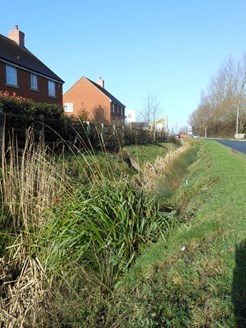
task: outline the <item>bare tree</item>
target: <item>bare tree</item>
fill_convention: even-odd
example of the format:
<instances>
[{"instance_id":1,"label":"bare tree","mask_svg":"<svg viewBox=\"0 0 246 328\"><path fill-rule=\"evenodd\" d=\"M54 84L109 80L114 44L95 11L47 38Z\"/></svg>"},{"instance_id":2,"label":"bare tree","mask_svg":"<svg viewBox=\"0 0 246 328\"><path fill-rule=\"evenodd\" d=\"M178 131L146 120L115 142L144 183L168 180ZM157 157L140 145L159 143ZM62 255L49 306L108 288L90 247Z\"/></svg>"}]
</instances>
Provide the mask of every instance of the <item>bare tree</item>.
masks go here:
<instances>
[{"instance_id":1,"label":"bare tree","mask_svg":"<svg viewBox=\"0 0 246 328\"><path fill-rule=\"evenodd\" d=\"M161 112L162 110L161 105L156 95L155 95L150 92L149 91L147 95L144 99L143 103L143 107L140 113L141 118L144 119L145 122L148 122L148 124L152 123L161 118Z\"/></svg>"},{"instance_id":2,"label":"bare tree","mask_svg":"<svg viewBox=\"0 0 246 328\"><path fill-rule=\"evenodd\" d=\"M204 131L204 137L207 138L208 134L208 129L212 126L213 122L214 108L209 97L207 96L202 92L200 98L200 104L197 109L194 113L190 118L189 122L191 126L195 129L199 129L199 131Z\"/></svg>"},{"instance_id":3,"label":"bare tree","mask_svg":"<svg viewBox=\"0 0 246 328\"><path fill-rule=\"evenodd\" d=\"M205 132L205 137L207 134L207 130L209 127L211 134L229 135L234 134L237 120L241 131L246 124L246 115L245 108L246 100L244 88L245 81L246 61L246 56L244 56L243 61L236 61L230 57L223 63L216 74L211 79L207 87L206 91L203 92L200 99L200 103L190 118L190 123L201 128L203 127Z\"/></svg>"}]
</instances>

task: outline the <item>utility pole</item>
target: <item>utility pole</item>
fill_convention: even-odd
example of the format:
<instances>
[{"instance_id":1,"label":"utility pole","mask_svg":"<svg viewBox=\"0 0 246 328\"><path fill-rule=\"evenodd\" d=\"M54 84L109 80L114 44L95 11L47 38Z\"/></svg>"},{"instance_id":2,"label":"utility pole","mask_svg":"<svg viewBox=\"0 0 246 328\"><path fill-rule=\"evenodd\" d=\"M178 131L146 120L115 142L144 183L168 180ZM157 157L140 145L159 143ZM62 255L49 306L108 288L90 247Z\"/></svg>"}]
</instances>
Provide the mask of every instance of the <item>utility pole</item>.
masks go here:
<instances>
[{"instance_id":1,"label":"utility pole","mask_svg":"<svg viewBox=\"0 0 246 328\"><path fill-rule=\"evenodd\" d=\"M239 102L237 103L236 118L236 135L238 135L239 121Z\"/></svg>"},{"instance_id":2,"label":"utility pole","mask_svg":"<svg viewBox=\"0 0 246 328\"><path fill-rule=\"evenodd\" d=\"M240 103L241 97L243 93L244 86L246 82L246 71L244 77L244 78L241 85L239 92L239 98L237 102L236 113L236 135L238 135L239 131L239 119Z\"/></svg>"}]
</instances>

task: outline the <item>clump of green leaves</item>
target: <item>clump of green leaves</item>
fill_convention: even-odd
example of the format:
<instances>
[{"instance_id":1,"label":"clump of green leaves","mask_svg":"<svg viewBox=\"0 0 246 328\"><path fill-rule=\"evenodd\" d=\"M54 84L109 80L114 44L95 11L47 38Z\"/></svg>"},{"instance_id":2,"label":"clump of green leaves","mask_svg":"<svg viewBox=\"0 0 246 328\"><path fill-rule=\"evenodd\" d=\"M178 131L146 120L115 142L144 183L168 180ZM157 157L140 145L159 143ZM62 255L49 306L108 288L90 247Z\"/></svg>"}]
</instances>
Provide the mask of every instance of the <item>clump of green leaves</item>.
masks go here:
<instances>
[{"instance_id":1,"label":"clump of green leaves","mask_svg":"<svg viewBox=\"0 0 246 328\"><path fill-rule=\"evenodd\" d=\"M47 261L50 267L56 270L65 265L68 261L80 264L87 270L93 272L103 284L111 288L120 276L130 265L135 258L139 251L149 243L157 240L168 227L170 214L160 212L158 204L153 198L151 199L142 191L134 189L129 182L125 181L115 183L108 180L105 180L86 187L82 187L77 190L72 199L65 203L62 207L55 209L51 215L51 219L44 225L42 233L43 243L45 247L49 244L48 250Z\"/></svg>"}]
</instances>

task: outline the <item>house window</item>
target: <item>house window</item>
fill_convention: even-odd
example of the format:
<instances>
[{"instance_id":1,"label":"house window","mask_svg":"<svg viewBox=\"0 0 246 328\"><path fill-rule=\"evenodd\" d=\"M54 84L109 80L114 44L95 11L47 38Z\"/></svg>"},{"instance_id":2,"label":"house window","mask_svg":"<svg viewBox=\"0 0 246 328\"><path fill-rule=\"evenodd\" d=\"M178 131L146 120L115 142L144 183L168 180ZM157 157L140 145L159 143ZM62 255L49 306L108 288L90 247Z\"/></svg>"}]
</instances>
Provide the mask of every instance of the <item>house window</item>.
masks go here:
<instances>
[{"instance_id":1,"label":"house window","mask_svg":"<svg viewBox=\"0 0 246 328\"><path fill-rule=\"evenodd\" d=\"M30 77L30 85L31 89L36 90L38 90L38 79L36 74L31 74Z\"/></svg>"},{"instance_id":2,"label":"house window","mask_svg":"<svg viewBox=\"0 0 246 328\"><path fill-rule=\"evenodd\" d=\"M17 86L17 70L16 68L12 66L6 65L6 84L8 84L13 86Z\"/></svg>"},{"instance_id":3,"label":"house window","mask_svg":"<svg viewBox=\"0 0 246 328\"><path fill-rule=\"evenodd\" d=\"M115 113L115 104L112 104L112 113Z\"/></svg>"},{"instance_id":4,"label":"house window","mask_svg":"<svg viewBox=\"0 0 246 328\"><path fill-rule=\"evenodd\" d=\"M55 83L52 81L48 81L48 95L52 97L55 97L56 96L55 91Z\"/></svg>"},{"instance_id":5,"label":"house window","mask_svg":"<svg viewBox=\"0 0 246 328\"><path fill-rule=\"evenodd\" d=\"M73 103L65 103L64 106L64 111L69 113L70 111L70 113L73 112Z\"/></svg>"}]
</instances>

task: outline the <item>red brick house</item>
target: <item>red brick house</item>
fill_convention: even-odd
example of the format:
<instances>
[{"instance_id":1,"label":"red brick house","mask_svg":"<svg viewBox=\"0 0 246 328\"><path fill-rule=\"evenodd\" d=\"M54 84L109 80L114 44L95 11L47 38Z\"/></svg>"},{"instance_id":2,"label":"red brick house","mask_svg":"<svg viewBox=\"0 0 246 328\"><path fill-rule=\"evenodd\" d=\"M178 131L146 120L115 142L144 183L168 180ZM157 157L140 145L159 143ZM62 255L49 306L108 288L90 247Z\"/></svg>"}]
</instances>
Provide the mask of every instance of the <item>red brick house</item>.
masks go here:
<instances>
[{"instance_id":1,"label":"red brick house","mask_svg":"<svg viewBox=\"0 0 246 328\"><path fill-rule=\"evenodd\" d=\"M53 104L63 104L62 98L63 94L62 88L64 81L60 78L28 50L25 48L24 37L24 33L19 30L17 24L13 30L8 33L8 38L0 34L0 91L8 91L10 95L15 94L19 96L32 99L35 102L41 102Z\"/></svg>"},{"instance_id":2,"label":"red brick house","mask_svg":"<svg viewBox=\"0 0 246 328\"><path fill-rule=\"evenodd\" d=\"M88 120L90 120L102 123L110 123L118 121L120 122L124 122L125 116L125 106L117 99L104 88L104 82L101 78L96 82L92 81L86 77L83 77L75 83L63 96L64 108L66 114L69 115L79 116L82 112L86 112L88 116Z\"/></svg>"}]
</instances>

